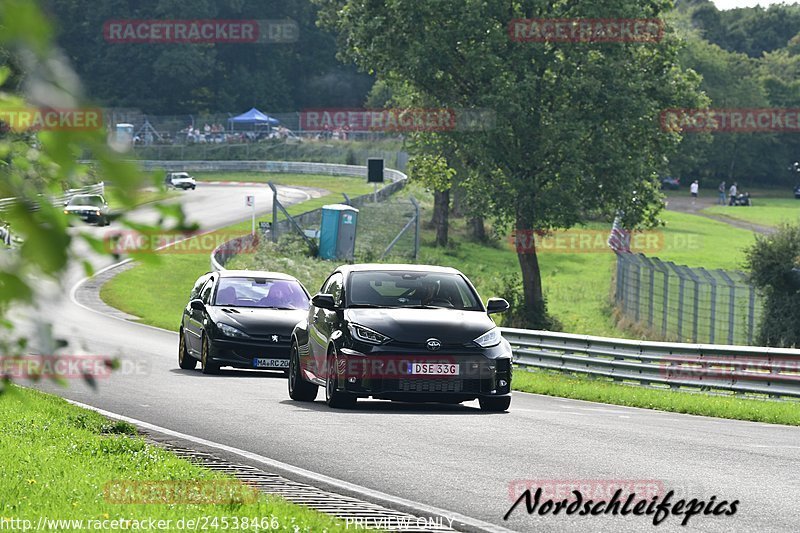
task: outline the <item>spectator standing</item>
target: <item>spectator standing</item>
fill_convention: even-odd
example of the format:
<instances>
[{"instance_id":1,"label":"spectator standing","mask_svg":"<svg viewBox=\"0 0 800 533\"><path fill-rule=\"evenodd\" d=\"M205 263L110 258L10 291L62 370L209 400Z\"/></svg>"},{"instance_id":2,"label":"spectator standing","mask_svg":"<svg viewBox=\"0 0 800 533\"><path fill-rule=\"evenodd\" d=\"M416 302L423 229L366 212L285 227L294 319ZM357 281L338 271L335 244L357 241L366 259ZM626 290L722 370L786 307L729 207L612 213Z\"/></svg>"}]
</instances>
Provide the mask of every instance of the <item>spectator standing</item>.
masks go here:
<instances>
[{"instance_id":1,"label":"spectator standing","mask_svg":"<svg viewBox=\"0 0 800 533\"><path fill-rule=\"evenodd\" d=\"M731 186L729 190L729 205L735 205L735 203L738 191L737 184L735 181Z\"/></svg>"},{"instance_id":2,"label":"spectator standing","mask_svg":"<svg viewBox=\"0 0 800 533\"><path fill-rule=\"evenodd\" d=\"M726 182L722 181L719 186L718 190L719 194L719 198L718 202L720 205L724 205L727 203L726 200Z\"/></svg>"},{"instance_id":3,"label":"spectator standing","mask_svg":"<svg viewBox=\"0 0 800 533\"><path fill-rule=\"evenodd\" d=\"M691 203L694 205L698 196L699 190L699 184L698 180L694 180L692 184L690 186L690 191L692 199Z\"/></svg>"}]
</instances>

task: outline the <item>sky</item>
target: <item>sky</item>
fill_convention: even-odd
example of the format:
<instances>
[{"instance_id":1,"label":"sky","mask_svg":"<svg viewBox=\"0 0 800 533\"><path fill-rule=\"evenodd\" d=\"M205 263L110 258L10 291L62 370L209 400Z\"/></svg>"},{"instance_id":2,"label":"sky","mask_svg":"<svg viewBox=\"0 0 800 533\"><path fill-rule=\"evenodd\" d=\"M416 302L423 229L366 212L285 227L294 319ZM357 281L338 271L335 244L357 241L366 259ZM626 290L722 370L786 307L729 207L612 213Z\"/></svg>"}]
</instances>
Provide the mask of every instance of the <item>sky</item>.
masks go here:
<instances>
[{"instance_id":1,"label":"sky","mask_svg":"<svg viewBox=\"0 0 800 533\"><path fill-rule=\"evenodd\" d=\"M780 0L712 0L718 9L723 10L745 7L751 7L759 5L765 8L772 4L781 3L792 4L797 2L794 0L786 0L788 1Z\"/></svg>"}]
</instances>

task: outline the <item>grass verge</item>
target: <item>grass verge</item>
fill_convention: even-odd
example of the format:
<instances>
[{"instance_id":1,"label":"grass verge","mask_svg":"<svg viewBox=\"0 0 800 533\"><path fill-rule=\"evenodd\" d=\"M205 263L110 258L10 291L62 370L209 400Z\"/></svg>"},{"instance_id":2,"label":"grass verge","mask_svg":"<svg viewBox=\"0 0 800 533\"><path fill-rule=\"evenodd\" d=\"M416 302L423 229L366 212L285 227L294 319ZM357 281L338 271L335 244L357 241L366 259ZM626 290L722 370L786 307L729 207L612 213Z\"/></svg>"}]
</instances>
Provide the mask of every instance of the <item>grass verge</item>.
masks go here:
<instances>
[{"instance_id":1,"label":"grass verge","mask_svg":"<svg viewBox=\"0 0 800 533\"><path fill-rule=\"evenodd\" d=\"M617 405L704 416L787 425L800 425L800 410L797 403L790 401L782 402L736 398L736 397L666 390L660 390L619 384L604 380L570 376L538 371L526 371L517 369L514 374L513 381L514 389L525 392Z\"/></svg>"},{"instance_id":2,"label":"grass verge","mask_svg":"<svg viewBox=\"0 0 800 533\"><path fill-rule=\"evenodd\" d=\"M752 198L753 205L748 207L742 206L735 207L727 206L714 206L703 209L703 212L711 215L720 216L769 227L776 227L783 223L797 223L800 218L800 200L792 198L782 198L769 197L765 198Z\"/></svg>"},{"instance_id":3,"label":"grass verge","mask_svg":"<svg viewBox=\"0 0 800 533\"><path fill-rule=\"evenodd\" d=\"M278 530L316 532L344 529L343 524L336 519L274 497L254 493L231 478L196 466L164 450L146 443L130 424L110 421L96 413L74 406L59 398L13 385L7 388L0 402L0 453L4 459L0 474L0 529L22 529L23 523L31 529L41 524L41 516L52 520L39 530L58 531L142 529L130 525L91 527L85 521L112 521L169 520L171 525L161 530L179 530L178 521L212 524L213 519L243 522L266 517L267 523L279 524ZM185 496L175 500L201 503L162 503L164 494L145 488L162 486ZM115 496L108 487L124 486L138 503L114 503ZM201 498L192 497L192 489L198 485L202 488ZM84 520L81 528L77 522L63 521Z\"/></svg>"}]
</instances>

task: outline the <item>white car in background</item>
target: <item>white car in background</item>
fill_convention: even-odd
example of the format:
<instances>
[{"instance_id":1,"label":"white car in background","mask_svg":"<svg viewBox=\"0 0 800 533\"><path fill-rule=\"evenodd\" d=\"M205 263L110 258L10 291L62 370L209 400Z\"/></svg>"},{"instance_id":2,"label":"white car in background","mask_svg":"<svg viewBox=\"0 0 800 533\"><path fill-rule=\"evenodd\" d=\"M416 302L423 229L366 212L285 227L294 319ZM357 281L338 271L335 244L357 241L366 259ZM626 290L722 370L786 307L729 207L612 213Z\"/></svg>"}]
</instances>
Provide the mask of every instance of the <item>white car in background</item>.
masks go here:
<instances>
[{"instance_id":1,"label":"white car in background","mask_svg":"<svg viewBox=\"0 0 800 533\"><path fill-rule=\"evenodd\" d=\"M175 188L179 188L185 190L190 189L194 190L196 187L196 182L194 178L186 172L169 172L166 177L165 182L168 187Z\"/></svg>"}]
</instances>

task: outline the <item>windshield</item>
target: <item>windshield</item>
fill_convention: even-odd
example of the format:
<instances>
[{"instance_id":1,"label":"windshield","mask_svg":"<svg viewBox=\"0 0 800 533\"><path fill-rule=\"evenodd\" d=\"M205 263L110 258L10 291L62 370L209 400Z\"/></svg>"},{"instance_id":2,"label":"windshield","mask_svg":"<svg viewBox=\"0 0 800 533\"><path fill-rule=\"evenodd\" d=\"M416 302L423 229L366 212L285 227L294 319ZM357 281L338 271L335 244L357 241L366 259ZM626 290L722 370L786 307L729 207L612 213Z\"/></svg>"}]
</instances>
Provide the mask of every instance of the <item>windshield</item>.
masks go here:
<instances>
[{"instance_id":1,"label":"windshield","mask_svg":"<svg viewBox=\"0 0 800 533\"><path fill-rule=\"evenodd\" d=\"M348 307L399 307L422 308L445 308L475 311L483 311L483 307L474 291L461 275L446 273L432 273L405 271L372 271L368 272L355 272L350 275L348 293Z\"/></svg>"},{"instance_id":2,"label":"windshield","mask_svg":"<svg viewBox=\"0 0 800 533\"><path fill-rule=\"evenodd\" d=\"M307 310L309 306L309 297L298 281L288 280L276 280L260 278L237 277L227 278L223 277L220 281L213 305L258 308L296 309Z\"/></svg>"},{"instance_id":3,"label":"windshield","mask_svg":"<svg viewBox=\"0 0 800 533\"><path fill-rule=\"evenodd\" d=\"M102 197L93 195L89 196L85 195L80 195L70 198L68 205L75 206L77 205L82 206L87 205L97 207L102 207L104 203Z\"/></svg>"}]
</instances>

